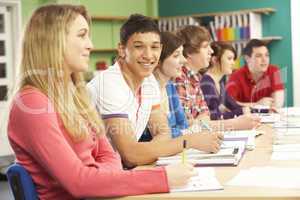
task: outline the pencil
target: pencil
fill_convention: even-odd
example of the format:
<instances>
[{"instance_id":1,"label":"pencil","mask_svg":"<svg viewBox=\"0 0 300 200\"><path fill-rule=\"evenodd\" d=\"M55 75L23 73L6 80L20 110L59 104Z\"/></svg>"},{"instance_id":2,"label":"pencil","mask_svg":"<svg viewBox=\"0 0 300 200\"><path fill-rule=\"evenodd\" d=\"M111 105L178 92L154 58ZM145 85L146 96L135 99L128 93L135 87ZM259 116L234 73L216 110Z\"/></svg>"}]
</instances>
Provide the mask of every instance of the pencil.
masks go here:
<instances>
[{"instance_id":1,"label":"pencil","mask_svg":"<svg viewBox=\"0 0 300 200\"><path fill-rule=\"evenodd\" d=\"M185 164L186 162L186 151L185 153L186 147L186 140L183 140L183 145L182 158L182 164Z\"/></svg>"}]
</instances>

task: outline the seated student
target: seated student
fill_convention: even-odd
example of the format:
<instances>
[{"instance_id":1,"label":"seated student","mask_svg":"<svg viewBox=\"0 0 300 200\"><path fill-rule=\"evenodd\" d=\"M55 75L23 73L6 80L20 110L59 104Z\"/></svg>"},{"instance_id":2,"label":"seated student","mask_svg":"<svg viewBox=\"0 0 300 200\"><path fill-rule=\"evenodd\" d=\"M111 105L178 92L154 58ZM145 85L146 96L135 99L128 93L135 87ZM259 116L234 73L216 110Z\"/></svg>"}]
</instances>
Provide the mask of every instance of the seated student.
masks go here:
<instances>
[{"instance_id":1,"label":"seated student","mask_svg":"<svg viewBox=\"0 0 300 200\"><path fill-rule=\"evenodd\" d=\"M222 42L213 42L211 45L213 52L210 64L206 72L203 76L200 83L201 89L204 95L205 100L210 112L210 117L212 120L221 119L221 118L226 119L234 118L236 116L242 115L250 112L249 108L240 106L233 98L226 93L225 87L226 75L232 74L232 69L234 65L236 57L236 52L234 48L230 44Z\"/></svg>"},{"instance_id":2,"label":"seated student","mask_svg":"<svg viewBox=\"0 0 300 200\"><path fill-rule=\"evenodd\" d=\"M156 68L153 73L155 77L159 82L162 99L161 103L162 111L168 116L169 126L171 129L173 137L178 137L184 133L193 132L192 126L189 129L189 125L182 106L174 83L173 79L181 75L181 68L186 61L182 53L183 49L183 41L179 37L172 33L168 32L161 32L162 44L162 52L160 57L158 66ZM202 132L197 134L203 134Z\"/></svg>"},{"instance_id":3,"label":"seated student","mask_svg":"<svg viewBox=\"0 0 300 200\"><path fill-rule=\"evenodd\" d=\"M160 34L158 27L154 20L141 15L136 14L130 16L128 20L122 26L120 32L120 43L118 48L119 56L116 63L112 66L98 74L88 85L90 92L98 110L101 114L106 126L113 145L119 152L125 165L129 167L131 166L147 164L154 162L159 156L169 156L181 152L183 141L187 141L188 148L192 148L215 152L219 150L222 136L217 134L205 134L205 138L200 134L189 134L176 138L172 139L166 116L162 114L160 106L160 93L158 84L152 73L158 63L162 48ZM153 137L150 142L138 142L147 125Z\"/></svg>"},{"instance_id":4,"label":"seated student","mask_svg":"<svg viewBox=\"0 0 300 200\"><path fill-rule=\"evenodd\" d=\"M96 112L90 104L81 72L88 69L89 56L92 46L90 38L89 24L90 20L84 7L71 5L48 5L39 8L34 12L27 25L24 35L19 85L11 105L8 126L8 135L10 143L16 155L17 162L24 166L31 176L36 186L38 195L40 200L73 199L79 199L91 197L109 197L164 192L168 192L170 188L174 188L186 184L189 178L194 175L193 168L189 165L176 165L144 170L123 171L119 156L114 152L104 133L103 125Z\"/></svg>"},{"instance_id":5,"label":"seated student","mask_svg":"<svg viewBox=\"0 0 300 200\"><path fill-rule=\"evenodd\" d=\"M281 79L280 70L275 66L270 64L270 58L268 49L265 43L257 39L251 39L247 44L243 51L243 53L246 63L246 65L233 73L227 83L226 88L227 92L237 101L242 105L246 105L252 107L257 104L275 108L279 108L283 106L284 102L284 85Z\"/></svg>"},{"instance_id":6,"label":"seated student","mask_svg":"<svg viewBox=\"0 0 300 200\"><path fill-rule=\"evenodd\" d=\"M176 78L176 85L179 96L187 117L190 123L197 123L200 121L205 121L209 124L211 128L218 130L220 123L217 121L209 121L210 115L209 110L206 103L200 86L200 82L202 77L199 71L204 69L208 67L210 62L211 56L213 52L210 46L209 42L211 38L209 33L204 27L198 26L188 25L177 31L177 35L184 41L183 50L183 54L186 59L186 64L182 68L182 75ZM226 129L251 129L255 127L259 124L259 118L255 116L251 115L242 115L234 119L222 120L223 127Z\"/></svg>"},{"instance_id":7,"label":"seated student","mask_svg":"<svg viewBox=\"0 0 300 200\"><path fill-rule=\"evenodd\" d=\"M172 137L177 137L181 135L184 130L188 128L188 122L181 104L177 93L176 88L172 80L181 74L181 66L185 63L185 59L182 53L183 47L183 41L174 34L170 32L162 32L161 34L162 50L158 65L155 69L153 73L155 77L158 81L160 87L161 97L161 106L163 113L167 114L170 129L172 133Z\"/></svg>"}]
</instances>

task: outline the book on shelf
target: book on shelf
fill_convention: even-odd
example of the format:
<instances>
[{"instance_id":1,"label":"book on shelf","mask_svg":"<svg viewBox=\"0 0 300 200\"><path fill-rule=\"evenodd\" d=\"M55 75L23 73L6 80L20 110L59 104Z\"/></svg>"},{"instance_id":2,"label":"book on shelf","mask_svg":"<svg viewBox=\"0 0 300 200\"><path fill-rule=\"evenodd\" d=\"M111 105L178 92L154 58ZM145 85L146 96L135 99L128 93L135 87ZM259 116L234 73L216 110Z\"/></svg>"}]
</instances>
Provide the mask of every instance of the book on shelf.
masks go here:
<instances>
[{"instance_id":1,"label":"book on shelf","mask_svg":"<svg viewBox=\"0 0 300 200\"><path fill-rule=\"evenodd\" d=\"M258 39L262 38L262 21L261 14L254 13L250 12L248 16L249 23L248 28L249 26L249 38L254 38Z\"/></svg>"}]
</instances>

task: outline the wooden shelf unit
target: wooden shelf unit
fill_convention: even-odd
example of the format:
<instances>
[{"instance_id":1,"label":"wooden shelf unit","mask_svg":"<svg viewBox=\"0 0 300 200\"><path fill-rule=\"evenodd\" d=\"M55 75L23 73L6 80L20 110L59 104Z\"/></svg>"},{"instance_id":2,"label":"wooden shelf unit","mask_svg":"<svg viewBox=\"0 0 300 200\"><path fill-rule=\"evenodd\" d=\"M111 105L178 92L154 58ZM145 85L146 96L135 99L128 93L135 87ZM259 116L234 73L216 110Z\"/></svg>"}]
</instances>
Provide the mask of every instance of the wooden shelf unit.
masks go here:
<instances>
[{"instance_id":1,"label":"wooden shelf unit","mask_svg":"<svg viewBox=\"0 0 300 200\"><path fill-rule=\"evenodd\" d=\"M124 16L91 16L92 21L125 21L129 18L128 17ZM158 17L151 17L152 19L157 20L160 18Z\"/></svg>"},{"instance_id":2,"label":"wooden shelf unit","mask_svg":"<svg viewBox=\"0 0 300 200\"><path fill-rule=\"evenodd\" d=\"M270 41L275 41L282 40L282 37L280 36L269 36L261 38L256 38L263 41L267 43L272 42ZM249 41L251 39L245 39L241 40L234 40L220 41L221 42L237 43L244 43Z\"/></svg>"},{"instance_id":3,"label":"wooden shelf unit","mask_svg":"<svg viewBox=\"0 0 300 200\"><path fill-rule=\"evenodd\" d=\"M160 17L151 17L156 20L163 19L174 19L191 17L195 18L208 17L231 15L239 14L248 13L252 12L260 14L268 14L272 13L276 11L276 9L272 8L260 8L256 9L248 9L236 11L217 12L209 13L194 14L190 15L180 16ZM92 16L92 21L125 21L129 18L125 16ZM117 52L117 48L96 48L92 50L92 53L110 53ZM267 43L274 41L282 40L282 36L268 36L266 37L260 38ZM249 39L245 39L243 40L239 40L227 41L225 42L238 43L244 43L248 41L249 41Z\"/></svg>"},{"instance_id":4,"label":"wooden shelf unit","mask_svg":"<svg viewBox=\"0 0 300 200\"><path fill-rule=\"evenodd\" d=\"M262 14L268 14L272 13L276 11L276 9L272 8L261 8L257 9L248 9L236 11L219 12L209 13L205 13L197 14L187 15L177 16L163 17L159 17L159 19L170 19L192 17L196 18L205 17L221 16L228 15L232 15L239 14L248 13L252 12Z\"/></svg>"},{"instance_id":5,"label":"wooden shelf unit","mask_svg":"<svg viewBox=\"0 0 300 200\"><path fill-rule=\"evenodd\" d=\"M122 16L93 16L91 17L92 21L124 21L128 19L128 17Z\"/></svg>"}]
</instances>

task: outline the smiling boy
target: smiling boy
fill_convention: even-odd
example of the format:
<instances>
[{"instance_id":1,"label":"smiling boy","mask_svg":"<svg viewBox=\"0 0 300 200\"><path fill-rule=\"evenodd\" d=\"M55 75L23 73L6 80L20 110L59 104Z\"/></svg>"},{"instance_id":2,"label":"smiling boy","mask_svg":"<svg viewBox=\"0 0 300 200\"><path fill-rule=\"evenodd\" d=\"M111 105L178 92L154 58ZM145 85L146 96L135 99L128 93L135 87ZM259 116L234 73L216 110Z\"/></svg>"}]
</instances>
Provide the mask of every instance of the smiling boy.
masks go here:
<instances>
[{"instance_id":1,"label":"smiling boy","mask_svg":"<svg viewBox=\"0 0 300 200\"><path fill-rule=\"evenodd\" d=\"M219 149L221 141L217 134L190 134L172 139L166 115L163 114L160 107L160 93L159 86L152 73L159 60L162 48L160 34L157 24L150 18L137 14L129 16L130 17L121 28L120 33L120 43L118 47L118 58L116 63L107 70L103 71L90 82L88 86L97 109L101 115L113 144L120 154L125 165L131 167L131 166L148 164L153 162L159 157L173 155L182 151L182 147L183 139L187 141L187 148L194 148L211 152L215 152ZM137 142L148 125L153 139L149 142Z\"/></svg>"}]
</instances>

